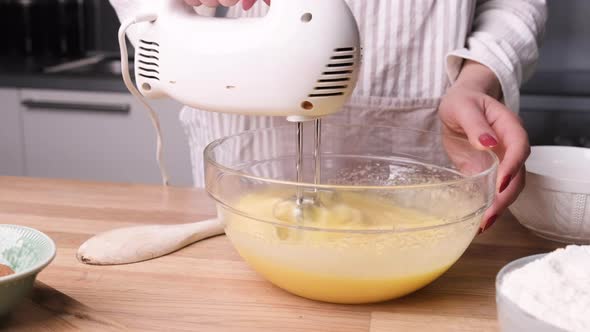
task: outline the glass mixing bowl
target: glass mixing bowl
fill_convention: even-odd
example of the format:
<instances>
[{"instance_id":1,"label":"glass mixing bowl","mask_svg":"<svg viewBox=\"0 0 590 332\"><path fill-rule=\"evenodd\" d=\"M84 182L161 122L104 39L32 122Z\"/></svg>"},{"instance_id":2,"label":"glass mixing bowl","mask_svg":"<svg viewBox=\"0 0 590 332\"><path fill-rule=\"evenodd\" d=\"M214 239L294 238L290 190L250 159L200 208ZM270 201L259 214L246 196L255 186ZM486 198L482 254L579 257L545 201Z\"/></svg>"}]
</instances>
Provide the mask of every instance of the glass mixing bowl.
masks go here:
<instances>
[{"instance_id":1,"label":"glass mixing bowl","mask_svg":"<svg viewBox=\"0 0 590 332\"><path fill-rule=\"evenodd\" d=\"M210 144L205 151L206 189L217 203L219 217L225 225L225 232L239 253L252 268L275 285L292 293L311 299L336 303L364 303L384 301L403 296L419 289L435 280L456 262L476 235L483 214L493 201L498 160L492 152L477 150L463 139L430 132L382 126L350 126L324 125L322 129L321 162L321 183L314 184L313 135L304 136L304 182L296 183L296 128L292 126L255 130L220 139ZM295 203L297 193L302 193L304 202L299 209ZM313 133L313 127L303 132Z\"/></svg>"}]
</instances>

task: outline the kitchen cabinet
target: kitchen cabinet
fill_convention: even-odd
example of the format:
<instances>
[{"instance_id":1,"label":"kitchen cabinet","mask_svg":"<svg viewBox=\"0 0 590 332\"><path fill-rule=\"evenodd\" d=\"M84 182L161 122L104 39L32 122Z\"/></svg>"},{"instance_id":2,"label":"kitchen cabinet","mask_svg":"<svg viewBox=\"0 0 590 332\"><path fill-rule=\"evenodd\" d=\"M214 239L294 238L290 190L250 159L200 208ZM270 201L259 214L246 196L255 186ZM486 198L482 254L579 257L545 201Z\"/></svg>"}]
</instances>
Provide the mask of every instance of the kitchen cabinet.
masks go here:
<instances>
[{"instance_id":1,"label":"kitchen cabinet","mask_svg":"<svg viewBox=\"0 0 590 332\"><path fill-rule=\"evenodd\" d=\"M556 95L528 95L524 94L521 98L521 107L520 114L532 145L562 145L569 146L590 147L590 97L586 96Z\"/></svg>"},{"instance_id":2,"label":"kitchen cabinet","mask_svg":"<svg viewBox=\"0 0 590 332\"><path fill-rule=\"evenodd\" d=\"M20 103L19 90L15 89L0 89L0 175L4 175L17 176L24 175L25 168L24 166L22 122L21 123L19 108Z\"/></svg>"},{"instance_id":3,"label":"kitchen cabinet","mask_svg":"<svg viewBox=\"0 0 590 332\"><path fill-rule=\"evenodd\" d=\"M116 93L23 89L20 95L20 114L22 121L24 144L24 157L26 165L26 175L36 177L62 178L139 183L161 183L160 175L155 157L156 145L156 136L146 109L128 93ZM164 139L165 160L171 179L171 184L189 186L192 182L188 144L178 118L181 105L171 100L149 101L160 114Z\"/></svg>"}]
</instances>

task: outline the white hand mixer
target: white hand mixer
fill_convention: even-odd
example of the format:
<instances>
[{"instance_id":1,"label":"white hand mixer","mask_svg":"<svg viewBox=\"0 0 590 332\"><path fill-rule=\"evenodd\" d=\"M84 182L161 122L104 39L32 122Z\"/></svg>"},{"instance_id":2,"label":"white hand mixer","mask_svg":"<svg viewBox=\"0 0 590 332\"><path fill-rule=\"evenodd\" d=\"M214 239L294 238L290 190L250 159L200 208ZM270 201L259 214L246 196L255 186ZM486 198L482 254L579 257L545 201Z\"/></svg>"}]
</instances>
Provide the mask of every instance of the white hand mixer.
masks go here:
<instances>
[{"instance_id":1,"label":"white hand mixer","mask_svg":"<svg viewBox=\"0 0 590 332\"><path fill-rule=\"evenodd\" d=\"M361 50L358 25L345 0L275 0L264 18L223 19L200 16L181 0L160 0L161 7L153 12L136 16L124 21L118 34L122 57L124 81L131 92L141 100L141 95L150 98L170 97L188 106L209 111L250 115L284 116L291 121L298 122L315 119L339 111L355 88L359 70ZM127 65L125 31L134 24L138 25L135 55L135 77L139 91L131 81Z\"/></svg>"},{"instance_id":2,"label":"white hand mixer","mask_svg":"<svg viewBox=\"0 0 590 332\"><path fill-rule=\"evenodd\" d=\"M282 116L297 124L297 181L302 182L303 136L302 121L315 120L315 181L319 183L321 125L320 118L338 112L352 93L357 81L361 60L361 51L358 25L350 9L344 0L274 0L267 15L261 18L224 19L200 16L181 0L159 0L160 8L124 21L119 32L119 42L121 49L123 76L126 86L149 110L158 134L157 157L164 182L167 183L167 175L161 159L162 143L157 115L143 97L152 98L170 97L188 106L209 111L249 115ZM80 260L93 264L116 264L133 262L161 256L200 239L223 232L219 222L210 222L191 225L138 228L117 230L97 236L83 245L77 254ZM127 29L137 23L137 37L135 45L135 86L130 78L125 36ZM303 194L299 191L296 198L298 208L303 202ZM129 239L134 236L138 239L137 243L130 243ZM153 244L159 241L168 243L159 247Z\"/></svg>"},{"instance_id":3,"label":"white hand mixer","mask_svg":"<svg viewBox=\"0 0 590 332\"><path fill-rule=\"evenodd\" d=\"M253 115L284 116L293 121L309 120L335 113L342 107L355 86L360 62L360 47L358 26L345 0L275 0L266 17L234 19L204 17L197 14L180 0L165 0L161 9L155 14L142 15L122 23L122 33L131 25L137 23L139 31L135 54L135 73L137 85L142 94L148 98L169 97L188 106L209 111Z\"/></svg>"}]
</instances>

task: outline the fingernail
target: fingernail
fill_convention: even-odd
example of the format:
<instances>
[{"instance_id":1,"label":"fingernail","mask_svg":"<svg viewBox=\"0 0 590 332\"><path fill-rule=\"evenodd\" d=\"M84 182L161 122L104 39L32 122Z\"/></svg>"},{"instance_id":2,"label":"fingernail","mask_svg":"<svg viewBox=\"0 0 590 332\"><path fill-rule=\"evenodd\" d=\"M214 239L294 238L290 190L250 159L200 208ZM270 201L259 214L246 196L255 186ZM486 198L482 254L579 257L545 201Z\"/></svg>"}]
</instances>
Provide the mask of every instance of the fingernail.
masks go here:
<instances>
[{"instance_id":1,"label":"fingernail","mask_svg":"<svg viewBox=\"0 0 590 332\"><path fill-rule=\"evenodd\" d=\"M490 217L486 223L484 227L482 232L484 232L490 229L496 221L498 217L499 216L495 215L491 217Z\"/></svg>"},{"instance_id":2,"label":"fingernail","mask_svg":"<svg viewBox=\"0 0 590 332\"><path fill-rule=\"evenodd\" d=\"M509 186L512 179L512 177L511 175L507 175L503 180L499 189L499 193L501 193L505 191L508 187Z\"/></svg>"},{"instance_id":3,"label":"fingernail","mask_svg":"<svg viewBox=\"0 0 590 332\"><path fill-rule=\"evenodd\" d=\"M497 140L492 136L489 134L484 134L479 137L479 142L484 146L490 148L497 146L498 144Z\"/></svg>"}]
</instances>

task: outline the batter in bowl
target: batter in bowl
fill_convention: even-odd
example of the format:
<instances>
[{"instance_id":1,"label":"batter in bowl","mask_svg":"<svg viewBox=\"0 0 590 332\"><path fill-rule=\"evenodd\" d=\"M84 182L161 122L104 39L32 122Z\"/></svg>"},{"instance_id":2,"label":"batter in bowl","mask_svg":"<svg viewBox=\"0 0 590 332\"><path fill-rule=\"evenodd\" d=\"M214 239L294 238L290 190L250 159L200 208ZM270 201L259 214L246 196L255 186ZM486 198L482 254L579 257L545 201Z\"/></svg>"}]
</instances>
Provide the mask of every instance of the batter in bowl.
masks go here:
<instances>
[{"instance_id":1,"label":"batter in bowl","mask_svg":"<svg viewBox=\"0 0 590 332\"><path fill-rule=\"evenodd\" d=\"M297 220L295 212L296 205L291 192L268 191L248 194L240 198L235 208L241 215L221 210L227 223L226 232L243 258L259 273L274 284L292 293L311 299L335 303L363 303L384 301L406 295L428 284L440 276L459 258L474 236L478 226L479 217L453 224L421 212L397 206L386 198L354 192L320 193L317 203L304 206L303 220Z\"/></svg>"}]
</instances>

